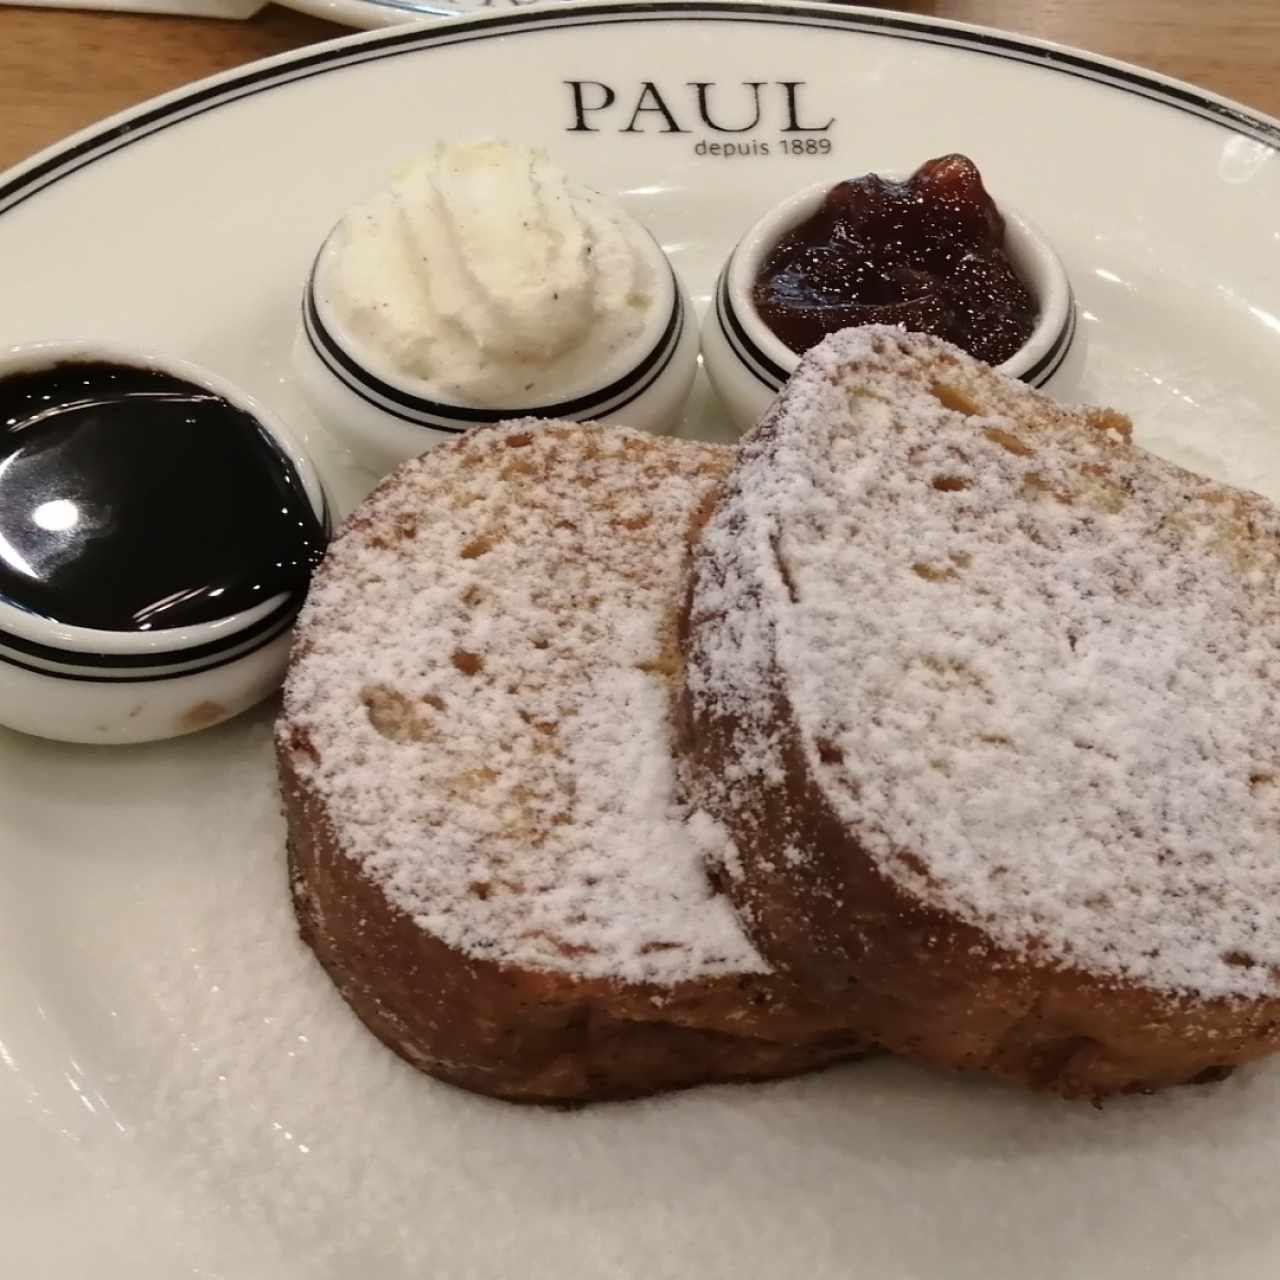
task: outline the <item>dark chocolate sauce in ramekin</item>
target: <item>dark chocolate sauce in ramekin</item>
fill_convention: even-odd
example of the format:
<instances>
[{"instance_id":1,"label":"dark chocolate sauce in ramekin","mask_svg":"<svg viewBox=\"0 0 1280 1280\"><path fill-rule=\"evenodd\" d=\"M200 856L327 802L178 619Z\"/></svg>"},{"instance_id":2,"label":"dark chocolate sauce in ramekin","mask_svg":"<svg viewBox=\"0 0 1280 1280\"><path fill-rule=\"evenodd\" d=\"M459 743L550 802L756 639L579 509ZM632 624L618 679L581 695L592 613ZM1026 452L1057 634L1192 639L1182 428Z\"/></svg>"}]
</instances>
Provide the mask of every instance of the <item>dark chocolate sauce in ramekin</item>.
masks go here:
<instances>
[{"instance_id":1,"label":"dark chocolate sauce in ramekin","mask_svg":"<svg viewBox=\"0 0 1280 1280\"><path fill-rule=\"evenodd\" d=\"M0 600L67 626L138 632L193 626L227 617L306 585L323 549L326 535L292 463L256 417L213 392L169 373L105 361L73 361L0 377Z\"/></svg>"}]
</instances>

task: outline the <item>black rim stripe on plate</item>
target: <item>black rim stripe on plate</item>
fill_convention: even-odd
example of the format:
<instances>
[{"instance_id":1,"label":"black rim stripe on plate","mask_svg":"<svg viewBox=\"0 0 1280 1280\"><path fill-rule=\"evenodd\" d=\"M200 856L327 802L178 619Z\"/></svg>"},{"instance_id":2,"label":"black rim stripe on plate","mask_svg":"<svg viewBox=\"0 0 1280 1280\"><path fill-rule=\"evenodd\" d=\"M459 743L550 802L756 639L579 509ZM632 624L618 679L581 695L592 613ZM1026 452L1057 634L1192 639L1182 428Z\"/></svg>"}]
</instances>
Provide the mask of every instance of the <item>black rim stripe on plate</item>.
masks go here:
<instances>
[{"instance_id":1,"label":"black rim stripe on plate","mask_svg":"<svg viewBox=\"0 0 1280 1280\"><path fill-rule=\"evenodd\" d=\"M395 56L418 49L496 38L513 30L608 25L619 23L663 21L681 17L849 31L962 49L1032 65L1110 87L1175 108L1275 148L1280 148L1280 124L1191 87L1165 82L1155 74L1112 66L1098 58L994 32L955 30L918 18L876 13L830 13L801 6L770 6L741 10L730 3L625 4L605 7L582 6L559 13L508 13L356 36L283 64L260 67L191 89L162 105L143 110L119 123L95 130L80 141L28 166L0 186L0 214L65 176L133 142L197 114L275 86L350 65Z\"/></svg>"},{"instance_id":2,"label":"black rim stripe on plate","mask_svg":"<svg viewBox=\"0 0 1280 1280\"><path fill-rule=\"evenodd\" d=\"M615 411L636 398L668 365L683 329L683 300L676 274L671 270L673 302L666 326L650 351L627 374L595 392L574 399L535 408L504 408L482 409L444 404L411 394L381 380L353 359L323 324L314 298L314 268L306 286L303 307L304 332L317 356L348 389L367 402L409 423L456 433L466 429L457 425L458 420L474 425L486 425L531 415L549 418L573 418Z\"/></svg>"}]
</instances>

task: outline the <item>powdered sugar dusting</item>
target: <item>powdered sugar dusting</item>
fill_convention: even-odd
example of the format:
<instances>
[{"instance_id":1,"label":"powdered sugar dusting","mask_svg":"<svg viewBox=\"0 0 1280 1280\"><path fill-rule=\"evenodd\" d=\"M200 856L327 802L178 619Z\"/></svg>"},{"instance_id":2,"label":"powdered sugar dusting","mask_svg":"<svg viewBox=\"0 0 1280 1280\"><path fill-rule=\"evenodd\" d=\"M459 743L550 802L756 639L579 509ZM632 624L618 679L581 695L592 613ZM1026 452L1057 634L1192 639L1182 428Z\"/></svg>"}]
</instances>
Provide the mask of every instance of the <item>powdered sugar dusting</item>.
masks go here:
<instances>
[{"instance_id":1,"label":"powdered sugar dusting","mask_svg":"<svg viewBox=\"0 0 1280 1280\"><path fill-rule=\"evenodd\" d=\"M467 954L513 965L630 981L668 982L767 969L703 871L704 858L723 858L728 838L707 815L689 811L677 793L669 726L675 614L683 586L688 522L695 507L728 466L728 450L664 441L615 428L549 427L528 422L479 433L408 464L374 494L333 545L310 593L285 694L285 723L311 741L316 758L294 753L304 778L324 799L345 849L420 926Z\"/></svg>"},{"instance_id":2,"label":"powdered sugar dusting","mask_svg":"<svg viewBox=\"0 0 1280 1280\"><path fill-rule=\"evenodd\" d=\"M721 699L743 726L727 797L781 768L771 697L784 690L811 770L838 814L856 831L880 870L920 898L946 908L1009 948L1174 993L1252 997L1280 990L1280 664L1280 514L1261 498L1198 478L1127 444L1104 415L1062 412L941 343L876 328L838 334L808 356L767 428L751 439L704 537L697 611L722 620L700 630L689 681L695 697Z\"/></svg>"}]
</instances>

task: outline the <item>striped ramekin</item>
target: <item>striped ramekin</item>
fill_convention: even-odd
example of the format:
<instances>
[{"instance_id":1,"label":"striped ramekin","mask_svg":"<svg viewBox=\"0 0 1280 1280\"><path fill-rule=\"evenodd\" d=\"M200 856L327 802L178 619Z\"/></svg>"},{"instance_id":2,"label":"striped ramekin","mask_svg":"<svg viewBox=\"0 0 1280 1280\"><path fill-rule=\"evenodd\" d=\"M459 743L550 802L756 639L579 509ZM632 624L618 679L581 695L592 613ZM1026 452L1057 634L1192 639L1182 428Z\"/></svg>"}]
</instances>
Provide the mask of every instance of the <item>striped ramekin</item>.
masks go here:
<instances>
[{"instance_id":1,"label":"striped ramekin","mask_svg":"<svg viewBox=\"0 0 1280 1280\"><path fill-rule=\"evenodd\" d=\"M326 300L325 277L334 252L332 234L319 251L305 285L301 322L294 346L294 369L306 399L326 427L345 444L362 464L379 474L470 428L525 416L622 424L664 435L676 427L697 368L698 331L689 294L660 246L646 233L645 240L658 289L638 339L599 368L590 382L562 388L553 399L499 406L468 405L448 397L428 381L400 374L377 352L350 331Z\"/></svg>"},{"instance_id":2,"label":"striped ramekin","mask_svg":"<svg viewBox=\"0 0 1280 1280\"><path fill-rule=\"evenodd\" d=\"M783 236L815 212L835 184L828 179L804 188L775 206L750 228L733 249L720 272L702 327L702 351L706 372L720 396L736 429L743 433L756 424L801 359L763 321L752 300L753 287L767 256ZM1018 212L1001 201L997 202L1006 224L1006 252L1038 304L1040 316L1030 337L1014 356L999 366L1001 371L1038 388L1059 375L1076 342L1076 309L1070 284L1062 263L1046 238Z\"/></svg>"},{"instance_id":3,"label":"striped ramekin","mask_svg":"<svg viewBox=\"0 0 1280 1280\"><path fill-rule=\"evenodd\" d=\"M257 703L277 687L286 667L292 624L304 600L305 587L270 598L247 610L193 626L143 631L104 630L69 625L27 611L0 597L0 725L44 737L80 743L134 743L182 735L218 723ZM218 375L180 359L96 341L70 340L27 344L0 353L0 378L69 362L100 361L162 371L209 390L254 417L292 468L327 536L330 531L330 508L320 479L312 463L285 425L267 408Z\"/></svg>"}]
</instances>

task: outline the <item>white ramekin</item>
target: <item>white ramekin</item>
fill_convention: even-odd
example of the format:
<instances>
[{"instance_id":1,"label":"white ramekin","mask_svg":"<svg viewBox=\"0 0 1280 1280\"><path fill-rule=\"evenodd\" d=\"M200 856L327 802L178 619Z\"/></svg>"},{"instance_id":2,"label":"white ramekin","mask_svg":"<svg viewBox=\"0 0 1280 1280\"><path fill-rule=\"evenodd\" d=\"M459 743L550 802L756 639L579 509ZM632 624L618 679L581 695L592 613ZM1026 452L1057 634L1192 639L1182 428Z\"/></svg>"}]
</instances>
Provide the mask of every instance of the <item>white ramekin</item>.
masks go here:
<instances>
[{"instance_id":1,"label":"white ramekin","mask_svg":"<svg viewBox=\"0 0 1280 1280\"><path fill-rule=\"evenodd\" d=\"M658 285L656 298L642 334L629 349L601 367L589 383L566 388L553 399L495 407L467 405L449 397L428 381L399 374L372 348L350 332L326 300L323 280L336 252L332 233L317 255L305 286L300 327L294 344L293 365L302 393L321 421L367 468L381 473L473 427L526 416L622 424L662 435L674 429L688 397L697 368L698 336L695 313L687 291L659 245L646 233L644 238Z\"/></svg>"},{"instance_id":2,"label":"white ramekin","mask_svg":"<svg viewBox=\"0 0 1280 1280\"><path fill-rule=\"evenodd\" d=\"M277 687L285 670L292 624L306 594L303 589L275 596L247 610L193 626L145 631L101 630L65 624L34 614L0 598L0 725L39 736L71 742L103 744L132 743L177 736L214 725L255 704ZM0 352L0 378L71 362L106 362L164 372L208 390L254 418L288 458L325 533L330 527L329 507L319 475L287 427L269 410L221 377L184 360L95 341L63 340L20 345Z\"/></svg>"},{"instance_id":3,"label":"white ramekin","mask_svg":"<svg viewBox=\"0 0 1280 1280\"><path fill-rule=\"evenodd\" d=\"M736 429L743 433L755 425L796 367L800 358L763 321L753 302L752 290L764 261L783 236L812 215L836 184L826 179L802 189L768 211L741 237L724 264L703 323L701 341L704 366ZM1059 258L1045 237L1025 218L1002 201L996 201L1006 223L1006 252L1039 306L1039 318L1030 338L1011 359L998 366L1002 372L1039 388L1058 373L1072 347L1076 329L1076 311L1070 283Z\"/></svg>"}]
</instances>

